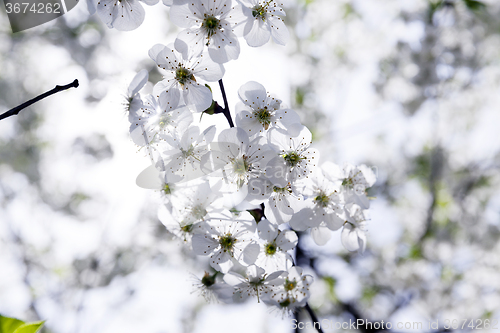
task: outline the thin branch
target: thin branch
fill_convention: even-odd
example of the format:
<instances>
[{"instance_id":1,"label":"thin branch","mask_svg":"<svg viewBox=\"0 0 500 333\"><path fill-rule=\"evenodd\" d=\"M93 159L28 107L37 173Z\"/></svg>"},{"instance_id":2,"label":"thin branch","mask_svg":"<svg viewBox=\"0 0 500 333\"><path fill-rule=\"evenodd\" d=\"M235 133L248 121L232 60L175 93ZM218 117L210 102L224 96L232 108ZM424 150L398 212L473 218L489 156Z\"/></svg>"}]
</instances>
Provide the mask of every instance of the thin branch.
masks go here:
<instances>
[{"instance_id":1,"label":"thin branch","mask_svg":"<svg viewBox=\"0 0 500 333\"><path fill-rule=\"evenodd\" d=\"M234 125L230 112L226 95L222 79L218 80L219 84L224 103L224 106L223 113L227 120L230 126L230 127L234 127Z\"/></svg>"},{"instance_id":2,"label":"thin branch","mask_svg":"<svg viewBox=\"0 0 500 333\"><path fill-rule=\"evenodd\" d=\"M57 85L55 88L40 95L4 113L0 115L0 120L11 116L16 115L23 109L49 96L61 91L66 90L73 87L76 88L80 85L77 79L75 79L72 83L62 86Z\"/></svg>"},{"instance_id":3,"label":"thin branch","mask_svg":"<svg viewBox=\"0 0 500 333\"><path fill-rule=\"evenodd\" d=\"M323 331L321 327L321 325L316 315L312 309L310 307L308 303L306 303L306 305L304 307L309 314L313 323L313 328L315 328L318 332L319 333L323 333Z\"/></svg>"}]
</instances>

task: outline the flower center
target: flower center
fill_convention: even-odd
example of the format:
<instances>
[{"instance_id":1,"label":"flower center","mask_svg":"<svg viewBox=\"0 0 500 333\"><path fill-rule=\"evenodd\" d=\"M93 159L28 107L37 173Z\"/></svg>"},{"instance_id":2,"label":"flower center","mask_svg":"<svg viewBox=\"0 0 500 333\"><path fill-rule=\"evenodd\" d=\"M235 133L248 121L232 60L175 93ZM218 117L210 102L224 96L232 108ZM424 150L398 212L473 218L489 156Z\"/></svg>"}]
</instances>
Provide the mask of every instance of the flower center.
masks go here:
<instances>
[{"instance_id":1,"label":"flower center","mask_svg":"<svg viewBox=\"0 0 500 333\"><path fill-rule=\"evenodd\" d=\"M206 209L200 204L192 208L192 214L196 219L200 219L201 220L207 213Z\"/></svg>"},{"instance_id":2,"label":"flower center","mask_svg":"<svg viewBox=\"0 0 500 333\"><path fill-rule=\"evenodd\" d=\"M285 279L284 289L287 291L291 291L292 290L297 286L297 282L294 280L291 281L287 279Z\"/></svg>"},{"instance_id":3,"label":"flower center","mask_svg":"<svg viewBox=\"0 0 500 333\"><path fill-rule=\"evenodd\" d=\"M267 6L259 5L261 4L257 5L253 8L252 13L253 17L265 21L266 7Z\"/></svg>"},{"instance_id":4,"label":"flower center","mask_svg":"<svg viewBox=\"0 0 500 333\"><path fill-rule=\"evenodd\" d=\"M259 122L261 123L266 130L269 128L269 125L271 121L271 115L270 111L267 110L267 106L263 108L265 109L260 109L254 112L254 114Z\"/></svg>"},{"instance_id":5,"label":"flower center","mask_svg":"<svg viewBox=\"0 0 500 333\"><path fill-rule=\"evenodd\" d=\"M192 228L192 224L188 224L188 225L183 226L180 228L182 232L188 233L191 232Z\"/></svg>"},{"instance_id":6,"label":"flower center","mask_svg":"<svg viewBox=\"0 0 500 333\"><path fill-rule=\"evenodd\" d=\"M233 171L238 175L243 175L249 171L250 169L250 165L247 161L247 158L244 154L241 158L237 158L232 161L233 167Z\"/></svg>"},{"instance_id":7,"label":"flower center","mask_svg":"<svg viewBox=\"0 0 500 333\"><path fill-rule=\"evenodd\" d=\"M265 251L266 255L267 255L271 256L275 254L277 250L277 247L275 242L270 242L272 243L267 243L265 246Z\"/></svg>"},{"instance_id":8,"label":"flower center","mask_svg":"<svg viewBox=\"0 0 500 333\"><path fill-rule=\"evenodd\" d=\"M229 233L225 235L220 237L219 240L221 247L224 251L225 252L232 249L234 245L236 239L232 237L233 236Z\"/></svg>"},{"instance_id":9,"label":"flower center","mask_svg":"<svg viewBox=\"0 0 500 333\"><path fill-rule=\"evenodd\" d=\"M208 38L212 37L217 31L219 27L220 20L215 17L212 15L209 16L205 14L205 18L202 24L202 28L203 26L207 32L208 36Z\"/></svg>"},{"instance_id":10,"label":"flower center","mask_svg":"<svg viewBox=\"0 0 500 333\"><path fill-rule=\"evenodd\" d=\"M159 124L158 122L160 128L164 128L168 123L170 117L168 116L170 115L163 114L165 115L160 116L159 120Z\"/></svg>"},{"instance_id":11,"label":"flower center","mask_svg":"<svg viewBox=\"0 0 500 333\"><path fill-rule=\"evenodd\" d=\"M202 279L201 278L201 282L204 286L209 287L215 284L215 278L217 273L212 276L207 272L206 271Z\"/></svg>"},{"instance_id":12,"label":"flower center","mask_svg":"<svg viewBox=\"0 0 500 333\"><path fill-rule=\"evenodd\" d=\"M292 151L287 154L283 155L283 157L285 160L288 166L293 167L297 165L300 161L301 160L305 159L305 158L300 156L297 152Z\"/></svg>"},{"instance_id":13,"label":"flower center","mask_svg":"<svg viewBox=\"0 0 500 333\"><path fill-rule=\"evenodd\" d=\"M353 185L353 181L352 178L345 178L344 180L343 178L342 185L343 186L351 186Z\"/></svg>"},{"instance_id":14,"label":"flower center","mask_svg":"<svg viewBox=\"0 0 500 333\"><path fill-rule=\"evenodd\" d=\"M314 199L315 203L320 206L324 208L328 206L329 200L329 196L322 192L320 192Z\"/></svg>"},{"instance_id":15,"label":"flower center","mask_svg":"<svg viewBox=\"0 0 500 333\"><path fill-rule=\"evenodd\" d=\"M186 84L189 80L194 80L195 82L195 78L194 77L189 70L181 66L179 66L176 71L175 76L176 80L182 85Z\"/></svg>"},{"instance_id":16,"label":"flower center","mask_svg":"<svg viewBox=\"0 0 500 333\"><path fill-rule=\"evenodd\" d=\"M282 188L277 186L273 186L273 192L278 193L285 193L287 192L291 194L292 192L292 190L290 184L286 185L288 186L282 187Z\"/></svg>"},{"instance_id":17,"label":"flower center","mask_svg":"<svg viewBox=\"0 0 500 333\"><path fill-rule=\"evenodd\" d=\"M162 189L163 193L168 195L171 194L172 190L169 184L166 183L164 184Z\"/></svg>"},{"instance_id":18,"label":"flower center","mask_svg":"<svg viewBox=\"0 0 500 333\"><path fill-rule=\"evenodd\" d=\"M289 299L288 298L283 301L278 304L282 307L285 308L289 306L290 306L291 303Z\"/></svg>"},{"instance_id":19,"label":"flower center","mask_svg":"<svg viewBox=\"0 0 500 333\"><path fill-rule=\"evenodd\" d=\"M190 156L194 155L194 149L193 145L189 145L191 146L186 150L185 150L182 148L180 148L181 152L183 156L184 157L186 158Z\"/></svg>"}]
</instances>

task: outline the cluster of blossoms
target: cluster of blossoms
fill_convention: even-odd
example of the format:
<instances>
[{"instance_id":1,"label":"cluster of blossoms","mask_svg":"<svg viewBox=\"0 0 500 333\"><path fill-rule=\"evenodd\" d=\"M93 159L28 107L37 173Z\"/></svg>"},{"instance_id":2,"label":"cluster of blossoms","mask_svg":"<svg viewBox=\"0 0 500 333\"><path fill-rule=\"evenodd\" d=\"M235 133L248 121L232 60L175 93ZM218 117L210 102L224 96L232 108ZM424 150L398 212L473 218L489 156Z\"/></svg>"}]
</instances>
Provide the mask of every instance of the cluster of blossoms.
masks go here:
<instances>
[{"instance_id":1,"label":"cluster of blossoms","mask_svg":"<svg viewBox=\"0 0 500 333\"><path fill-rule=\"evenodd\" d=\"M366 244L365 227L369 205L366 190L375 183L375 175L369 167L348 165L340 167L330 162L319 165L319 153L311 147L312 136L295 111L285 107L280 99L267 92L261 84L252 81L241 86L238 92L239 101L235 109L234 125L227 105L223 108L213 101L211 89L201 82L219 82L222 90L223 64L239 56L238 35L244 37L250 46L261 46L272 37L276 43L284 44L289 34L280 17L286 14L274 1L242 0L235 6L228 0L175 0L163 3L170 6L171 20L182 28L175 42L169 45L154 44L149 53L164 78L155 84L151 95L141 96L139 92L148 80L148 72L142 69L129 85L127 105L131 136L134 142L148 151L152 165L140 174L137 181L140 186L161 191L163 201L159 209L158 217L168 230L199 256L205 256L215 273L207 273L198 282L206 299L216 298L226 302L237 302L252 296L287 313L307 303L312 277L294 265L293 251L299 241L296 232L309 230L315 242L321 246L330 239L332 231L342 228L342 243L350 251L364 251ZM125 25L119 17L120 6L101 0L98 5L99 14L117 19L106 21L111 26L120 27L140 24L139 16L129 16ZM213 125L203 129L194 114L224 113L231 126L219 132ZM121 6L128 5L141 6L130 0L120 0Z\"/></svg>"}]
</instances>

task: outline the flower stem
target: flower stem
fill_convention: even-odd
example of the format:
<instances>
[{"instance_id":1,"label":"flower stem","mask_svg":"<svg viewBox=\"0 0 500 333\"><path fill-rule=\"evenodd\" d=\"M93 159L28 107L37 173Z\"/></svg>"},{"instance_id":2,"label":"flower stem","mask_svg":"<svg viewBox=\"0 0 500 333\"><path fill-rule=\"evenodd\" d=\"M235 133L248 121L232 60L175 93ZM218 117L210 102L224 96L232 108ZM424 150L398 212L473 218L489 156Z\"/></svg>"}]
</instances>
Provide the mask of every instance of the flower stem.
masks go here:
<instances>
[{"instance_id":1,"label":"flower stem","mask_svg":"<svg viewBox=\"0 0 500 333\"><path fill-rule=\"evenodd\" d=\"M16 115L23 109L47 97L56 93L73 87L76 88L80 85L77 79L75 79L72 83L62 86L56 85L56 87L51 90L44 93L6 112L0 115L0 120L1 120L10 116Z\"/></svg>"},{"instance_id":2,"label":"flower stem","mask_svg":"<svg viewBox=\"0 0 500 333\"><path fill-rule=\"evenodd\" d=\"M224 103L224 106L223 113L226 118L228 122L230 127L234 127L234 125L230 112L228 105L227 99L223 83L222 79L218 80L219 84Z\"/></svg>"}]
</instances>

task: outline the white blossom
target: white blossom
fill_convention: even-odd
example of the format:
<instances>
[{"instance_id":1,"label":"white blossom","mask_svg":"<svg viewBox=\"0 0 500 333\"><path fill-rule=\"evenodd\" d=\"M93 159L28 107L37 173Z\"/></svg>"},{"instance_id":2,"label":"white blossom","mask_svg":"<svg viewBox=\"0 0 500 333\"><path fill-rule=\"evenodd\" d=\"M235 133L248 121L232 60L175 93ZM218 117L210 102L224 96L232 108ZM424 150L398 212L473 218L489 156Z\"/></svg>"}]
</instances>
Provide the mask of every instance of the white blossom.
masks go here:
<instances>
[{"instance_id":1,"label":"white blossom","mask_svg":"<svg viewBox=\"0 0 500 333\"><path fill-rule=\"evenodd\" d=\"M303 202L305 207L299 213L294 215L290 221L290 225L297 230L304 230L305 227L317 228L321 226L325 226L334 231L341 228L346 219L344 210L344 206L338 185L323 175L322 169L318 168L315 173L311 175L305 185L303 192L306 198ZM314 231L313 236L317 234L318 230Z\"/></svg>"},{"instance_id":2,"label":"white blossom","mask_svg":"<svg viewBox=\"0 0 500 333\"><path fill-rule=\"evenodd\" d=\"M204 176L200 164L202 158L209 150L209 143L212 141L215 134L215 127L211 126L200 133L200 128L194 125L187 128L182 134L177 131L160 136L165 141L164 148L162 152L163 164L157 166L160 170L175 174L181 177L185 181L192 180Z\"/></svg>"},{"instance_id":3,"label":"white blossom","mask_svg":"<svg viewBox=\"0 0 500 333\"><path fill-rule=\"evenodd\" d=\"M309 147L311 143L311 132L304 125L298 135L294 136L287 132L277 129L271 129L269 137L269 143L278 151L277 156L271 160L266 168L266 175L273 184L279 187L285 187L289 182L293 188L296 180L308 178L316 166L319 156L318 152L314 149Z\"/></svg>"},{"instance_id":4,"label":"white blossom","mask_svg":"<svg viewBox=\"0 0 500 333\"><path fill-rule=\"evenodd\" d=\"M194 292L198 291L199 295L204 297L208 303L221 301L226 302L232 299L234 288L227 284L222 281L218 281L217 277L221 275L217 271L212 275L207 272L206 271L201 279L194 275L192 276L193 286L196 288Z\"/></svg>"},{"instance_id":5,"label":"white blossom","mask_svg":"<svg viewBox=\"0 0 500 333\"><path fill-rule=\"evenodd\" d=\"M217 145L211 145L212 150L204 159L204 168L207 172L218 171L212 176L221 176L225 184L229 185L229 190L234 191L248 185L254 179L264 178L265 168L268 162L275 154L269 145L265 144L265 139L259 136L251 141L243 129L235 127L223 131L219 134ZM248 192L259 196L260 191L255 192L256 187L248 187Z\"/></svg>"},{"instance_id":6,"label":"white blossom","mask_svg":"<svg viewBox=\"0 0 500 333\"><path fill-rule=\"evenodd\" d=\"M130 132L131 138L137 145L142 146L149 144L155 139L158 134L162 134L169 133L176 130L184 131L193 120L192 114L188 108L184 106L178 107L174 109L170 106L165 106L158 102L155 97L148 94L143 102L143 106L135 111L131 111L129 119L131 121Z\"/></svg>"},{"instance_id":7,"label":"white blossom","mask_svg":"<svg viewBox=\"0 0 500 333\"><path fill-rule=\"evenodd\" d=\"M359 205L351 204L347 209L348 213L348 219L345 223L342 231L341 238L342 243L345 248L350 251L357 251L362 254L366 248L366 231L367 211L362 209Z\"/></svg>"},{"instance_id":8,"label":"white blossom","mask_svg":"<svg viewBox=\"0 0 500 333\"><path fill-rule=\"evenodd\" d=\"M369 207L369 201L365 190L369 188L376 182L376 176L372 169L371 169L365 165L355 166L351 164L347 163L341 168L333 163L329 162L325 162L323 170L326 176L333 180L340 182L343 188L342 192L345 198L346 203L353 202L365 209Z\"/></svg>"},{"instance_id":9,"label":"white blossom","mask_svg":"<svg viewBox=\"0 0 500 333\"><path fill-rule=\"evenodd\" d=\"M258 47L263 45L268 42L271 36L277 44L284 45L289 38L289 32L281 17L286 15L280 4L275 1L257 0L237 0L242 4L243 12L247 19L243 23L244 27L243 32L244 37L248 45L254 47Z\"/></svg>"},{"instance_id":10,"label":"white blossom","mask_svg":"<svg viewBox=\"0 0 500 333\"><path fill-rule=\"evenodd\" d=\"M250 265L254 263L259 252L259 246L254 241L256 225L254 218L247 212L242 212L238 215L234 215L229 212L223 213L215 213L201 225L197 227L205 233L194 235L192 239L193 249L196 255L210 256L209 263L214 269L223 273L227 273L234 264L233 260L245 266Z\"/></svg>"},{"instance_id":11,"label":"white blossom","mask_svg":"<svg viewBox=\"0 0 500 333\"><path fill-rule=\"evenodd\" d=\"M199 56L207 45L208 52L213 61L220 63L224 63L238 58L240 52L240 48L238 40L233 30L239 19L240 8L235 9L231 7L231 0L202 0L184 1L174 0L170 10L170 17L172 22L180 27L185 29L180 32L175 42L175 48L186 56Z\"/></svg>"},{"instance_id":12,"label":"white blossom","mask_svg":"<svg viewBox=\"0 0 500 333\"><path fill-rule=\"evenodd\" d=\"M262 241L261 246L261 250L255 264L263 268L267 272L272 272L280 270L285 270L291 267L293 262L292 258L288 251L294 249L298 242L298 238L295 232L291 230L280 230L277 225L270 223L268 219L263 218L257 225L258 233L259 237Z\"/></svg>"},{"instance_id":13,"label":"white blossom","mask_svg":"<svg viewBox=\"0 0 500 333\"><path fill-rule=\"evenodd\" d=\"M282 280L282 284L278 290L271 296L270 304L285 312L289 312L298 307L304 306L310 296L309 287L312 282L312 276L303 273L302 268L294 266L281 276Z\"/></svg>"},{"instance_id":14,"label":"white blossom","mask_svg":"<svg viewBox=\"0 0 500 333\"><path fill-rule=\"evenodd\" d=\"M128 31L136 29L143 23L145 15L144 9L138 0L99 0L97 3L97 12L102 21L110 28L115 28L121 31ZM156 4L159 0L139 0L150 6Z\"/></svg>"},{"instance_id":15,"label":"white blossom","mask_svg":"<svg viewBox=\"0 0 500 333\"><path fill-rule=\"evenodd\" d=\"M276 127L288 130L290 134L297 135L299 131L302 127L299 116L292 109L281 109L281 100L277 99L266 92L265 88L260 84L251 80L239 88L238 94L241 101L236 106L236 113L235 122L237 126L245 129L250 137L258 134L265 133L271 128Z\"/></svg>"},{"instance_id":16,"label":"white blossom","mask_svg":"<svg viewBox=\"0 0 500 333\"><path fill-rule=\"evenodd\" d=\"M163 75L163 80L159 82L154 86L153 93L157 95L164 107L172 106L174 108L179 104L182 96L183 103L193 108L195 112L200 112L204 111L212 105L212 94L209 88L197 81L198 78L210 82L218 81L224 75L224 68L220 65L215 63L208 57L204 54L184 56L170 46L165 46L158 43L149 50L150 59L154 60Z\"/></svg>"},{"instance_id":17,"label":"white blossom","mask_svg":"<svg viewBox=\"0 0 500 333\"><path fill-rule=\"evenodd\" d=\"M249 265L247 268L244 276L236 272L230 271L224 276L224 281L235 288L234 294L234 298L245 299L249 297L257 297L258 303L261 299L268 300L274 291L282 282L280 276L285 272L281 271L274 271L270 274L267 274L264 269L255 265Z\"/></svg>"}]
</instances>

